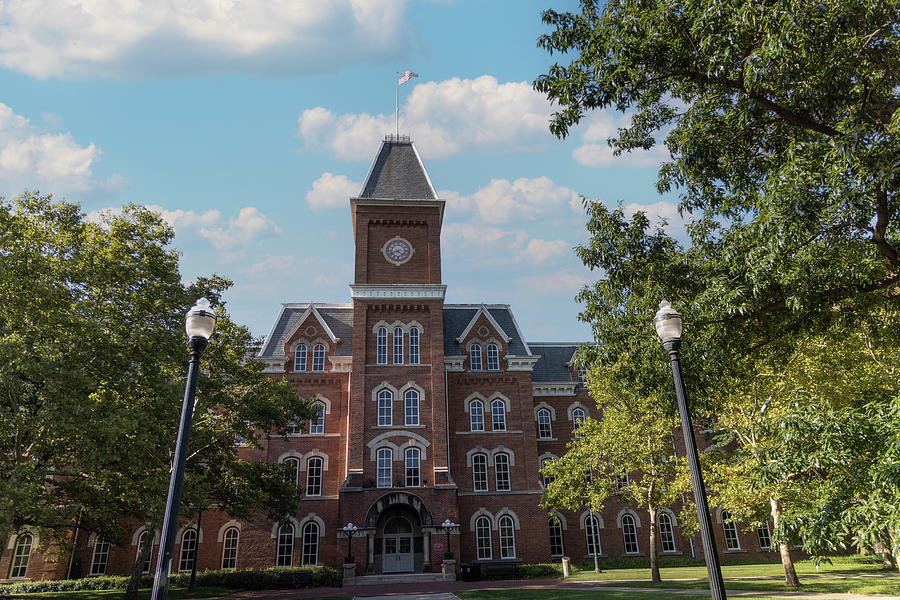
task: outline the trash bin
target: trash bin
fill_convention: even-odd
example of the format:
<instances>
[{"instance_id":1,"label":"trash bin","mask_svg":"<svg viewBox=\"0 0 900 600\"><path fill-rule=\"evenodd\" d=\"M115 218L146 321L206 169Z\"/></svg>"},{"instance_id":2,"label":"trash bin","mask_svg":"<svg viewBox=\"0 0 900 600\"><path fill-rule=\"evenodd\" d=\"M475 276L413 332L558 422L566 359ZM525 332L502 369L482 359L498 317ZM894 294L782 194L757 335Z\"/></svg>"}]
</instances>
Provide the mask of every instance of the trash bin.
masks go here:
<instances>
[{"instance_id":1,"label":"trash bin","mask_svg":"<svg viewBox=\"0 0 900 600\"><path fill-rule=\"evenodd\" d=\"M473 565L469 563L463 563L460 567L460 576L463 581L476 581L480 580L480 565Z\"/></svg>"}]
</instances>

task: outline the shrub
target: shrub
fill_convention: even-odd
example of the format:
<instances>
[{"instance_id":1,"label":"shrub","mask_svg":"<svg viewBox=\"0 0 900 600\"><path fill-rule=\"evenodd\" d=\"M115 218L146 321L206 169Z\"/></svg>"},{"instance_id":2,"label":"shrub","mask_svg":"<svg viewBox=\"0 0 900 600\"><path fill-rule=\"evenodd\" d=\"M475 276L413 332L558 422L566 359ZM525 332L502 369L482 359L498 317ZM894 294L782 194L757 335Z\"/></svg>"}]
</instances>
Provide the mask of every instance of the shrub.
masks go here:
<instances>
[{"instance_id":1,"label":"shrub","mask_svg":"<svg viewBox=\"0 0 900 600\"><path fill-rule=\"evenodd\" d=\"M538 564L525 564L517 566L517 577L521 579L538 578L562 578L562 566L558 563L540 563Z\"/></svg>"}]
</instances>

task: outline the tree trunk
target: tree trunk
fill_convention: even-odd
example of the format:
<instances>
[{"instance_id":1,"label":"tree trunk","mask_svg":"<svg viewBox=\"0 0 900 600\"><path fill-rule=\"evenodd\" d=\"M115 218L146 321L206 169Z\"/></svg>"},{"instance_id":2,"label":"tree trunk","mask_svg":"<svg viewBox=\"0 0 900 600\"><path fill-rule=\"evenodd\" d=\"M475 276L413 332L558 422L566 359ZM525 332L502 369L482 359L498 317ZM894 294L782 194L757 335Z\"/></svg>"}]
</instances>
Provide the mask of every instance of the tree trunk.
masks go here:
<instances>
[{"instance_id":1,"label":"tree trunk","mask_svg":"<svg viewBox=\"0 0 900 600\"><path fill-rule=\"evenodd\" d=\"M657 533L657 521L658 511L653 505L648 508L650 519L650 527L649 534L650 538L649 545L649 551L651 570L651 578L652 582L661 582L658 560Z\"/></svg>"},{"instance_id":2,"label":"tree trunk","mask_svg":"<svg viewBox=\"0 0 900 600\"><path fill-rule=\"evenodd\" d=\"M897 557L894 556L893 551L893 539L890 530L884 529L882 536L883 560L883 568L896 571L898 567Z\"/></svg>"},{"instance_id":3,"label":"tree trunk","mask_svg":"<svg viewBox=\"0 0 900 600\"><path fill-rule=\"evenodd\" d=\"M799 579L796 573L789 547L786 542L780 540L779 545L780 556L785 575L785 584L790 587L800 587ZM781 518L782 512L779 498L770 497L771 509L771 513L773 520L774 528L778 530Z\"/></svg>"},{"instance_id":4,"label":"tree trunk","mask_svg":"<svg viewBox=\"0 0 900 600\"><path fill-rule=\"evenodd\" d=\"M138 591L143 574L143 565L151 557L154 544L155 528L155 523L151 523L148 527L147 543L143 544L136 558L126 590L125 595L125 600L137 600Z\"/></svg>"}]
</instances>

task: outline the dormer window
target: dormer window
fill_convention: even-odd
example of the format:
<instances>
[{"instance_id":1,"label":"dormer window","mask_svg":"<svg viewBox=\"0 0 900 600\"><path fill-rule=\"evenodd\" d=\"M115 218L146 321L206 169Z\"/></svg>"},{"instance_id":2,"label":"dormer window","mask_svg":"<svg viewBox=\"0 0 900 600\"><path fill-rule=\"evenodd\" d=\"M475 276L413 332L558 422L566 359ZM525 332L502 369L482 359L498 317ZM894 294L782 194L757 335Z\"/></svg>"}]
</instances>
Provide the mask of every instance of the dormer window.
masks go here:
<instances>
[{"instance_id":1,"label":"dormer window","mask_svg":"<svg viewBox=\"0 0 900 600\"><path fill-rule=\"evenodd\" d=\"M480 344L473 344L470 348L470 369L474 371L482 371L482 350Z\"/></svg>"},{"instance_id":2,"label":"dormer window","mask_svg":"<svg viewBox=\"0 0 900 600\"><path fill-rule=\"evenodd\" d=\"M307 353L307 346L304 344L302 344L297 346L295 350L294 363L294 372L302 371L306 371Z\"/></svg>"},{"instance_id":3,"label":"dormer window","mask_svg":"<svg viewBox=\"0 0 900 600\"><path fill-rule=\"evenodd\" d=\"M499 370L499 356L498 349L497 345L493 344L489 344L487 347L487 367L489 371L495 371Z\"/></svg>"}]
</instances>

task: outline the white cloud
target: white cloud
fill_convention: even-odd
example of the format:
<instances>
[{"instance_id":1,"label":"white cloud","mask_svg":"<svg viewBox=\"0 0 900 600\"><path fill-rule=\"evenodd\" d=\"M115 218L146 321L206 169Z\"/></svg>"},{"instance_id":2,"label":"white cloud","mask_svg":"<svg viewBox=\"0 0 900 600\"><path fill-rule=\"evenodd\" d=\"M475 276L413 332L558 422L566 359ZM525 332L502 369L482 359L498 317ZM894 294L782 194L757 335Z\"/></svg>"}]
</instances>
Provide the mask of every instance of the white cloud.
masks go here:
<instances>
[{"instance_id":1,"label":"white cloud","mask_svg":"<svg viewBox=\"0 0 900 600\"><path fill-rule=\"evenodd\" d=\"M536 266L551 262L567 254L572 244L561 240L548 240L532 237L525 229L515 229L511 230L498 227L471 223L448 223L442 227L442 249L445 254L456 259L463 259L475 264L506 265L524 263Z\"/></svg>"},{"instance_id":2,"label":"white cloud","mask_svg":"<svg viewBox=\"0 0 900 600\"><path fill-rule=\"evenodd\" d=\"M360 191L361 183L351 181L344 175L335 175L326 171L321 177L314 182L312 188L306 195L306 200L311 209L318 210L347 207L349 198L356 195Z\"/></svg>"},{"instance_id":3,"label":"white cloud","mask_svg":"<svg viewBox=\"0 0 900 600\"><path fill-rule=\"evenodd\" d=\"M2 4L0 23L0 65L37 77L82 76L128 77L229 70L283 75L313 72L329 72L348 64L382 61L399 57L417 37L403 19L407 0L277 0L269 2L195 1L166 0L127 2L116 0L8 0Z\"/></svg>"},{"instance_id":4,"label":"white cloud","mask_svg":"<svg viewBox=\"0 0 900 600\"><path fill-rule=\"evenodd\" d=\"M572 297L585 285L591 282L583 273L553 271L520 278L516 281L531 293L545 295L552 295L561 294Z\"/></svg>"},{"instance_id":5,"label":"white cloud","mask_svg":"<svg viewBox=\"0 0 900 600\"><path fill-rule=\"evenodd\" d=\"M523 220L535 220L539 218L561 218L560 212L566 209L581 212L581 201L579 195L574 191L566 187L557 185L549 178L542 176L535 178L521 178L511 182L504 179L495 179L469 196L464 196L451 191L440 191L439 196L446 199L454 209L476 211L483 221L493 224L499 224Z\"/></svg>"},{"instance_id":6,"label":"white cloud","mask_svg":"<svg viewBox=\"0 0 900 600\"><path fill-rule=\"evenodd\" d=\"M225 261L229 258L238 258L240 250L266 233L281 231L273 221L269 219L255 207L250 206L241 208L238 215L230 219L227 225L216 227L203 227L199 229L199 234L210 241L216 249L228 251Z\"/></svg>"},{"instance_id":7,"label":"white cloud","mask_svg":"<svg viewBox=\"0 0 900 600\"><path fill-rule=\"evenodd\" d=\"M534 238L530 240L519 256L524 260L526 260L535 265L544 263L566 253L571 245L561 240L546 240Z\"/></svg>"},{"instance_id":8,"label":"white cloud","mask_svg":"<svg viewBox=\"0 0 900 600\"><path fill-rule=\"evenodd\" d=\"M124 178L116 177L103 181L98 181L94 178L93 165L101 157L101 151L92 143L84 146L75 141L70 133L48 133L33 124L26 118L14 113L11 107L0 102L0 180L15 192L23 188L37 188L59 194L84 191L95 188L116 188L125 184Z\"/></svg>"},{"instance_id":9,"label":"white cloud","mask_svg":"<svg viewBox=\"0 0 900 600\"><path fill-rule=\"evenodd\" d=\"M540 150L555 138L549 133L548 124L551 111L549 102L526 82L499 83L493 76L484 75L475 79L451 79L440 82L428 82L416 84L401 111L401 130L411 132L424 158L440 158L472 150L506 149L519 152ZM374 140L395 129L394 114L371 115L366 113L337 115L321 106L303 111L298 120L298 134L308 146L328 148L341 160L358 161L370 159Z\"/></svg>"},{"instance_id":10,"label":"white cloud","mask_svg":"<svg viewBox=\"0 0 900 600\"><path fill-rule=\"evenodd\" d=\"M631 122L631 114L617 114L604 110L600 110L590 114L586 120L585 128L581 135L581 139L584 143L572 151L573 158L581 165L595 167L607 167L611 166L632 167L657 166L671 158L664 144L657 144L649 150L634 150L630 152L624 152L617 157L613 153L613 149L607 144L607 139L616 136L620 128L627 128Z\"/></svg>"},{"instance_id":11,"label":"white cloud","mask_svg":"<svg viewBox=\"0 0 900 600\"><path fill-rule=\"evenodd\" d=\"M181 209L169 210L157 205L145 205L144 208L156 213L170 226L177 230L184 228L194 228L204 226L212 226L221 221L221 213L217 210L210 210L199 214L189 210L185 211ZM121 207L110 207L91 211L86 216L87 221L95 223L101 223L104 216L114 217L120 215L123 211Z\"/></svg>"}]
</instances>

